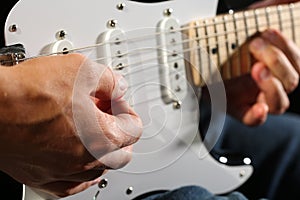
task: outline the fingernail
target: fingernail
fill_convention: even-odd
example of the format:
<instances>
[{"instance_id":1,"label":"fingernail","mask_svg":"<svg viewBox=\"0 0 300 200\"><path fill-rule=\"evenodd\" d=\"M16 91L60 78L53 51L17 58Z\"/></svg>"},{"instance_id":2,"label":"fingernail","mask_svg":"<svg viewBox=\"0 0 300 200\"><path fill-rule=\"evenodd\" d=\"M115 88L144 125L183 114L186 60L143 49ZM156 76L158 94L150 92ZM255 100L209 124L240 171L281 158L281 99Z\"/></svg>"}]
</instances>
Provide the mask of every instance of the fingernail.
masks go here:
<instances>
[{"instance_id":1,"label":"fingernail","mask_svg":"<svg viewBox=\"0 0 300 200\"><path fill-rule=\"evenodd\" d=\"M263 71L260 72L260 79L262 80L266 80L270 77L270 73L269 69L265 68L261 70Z\"/></svg>"},{"instance_id":2,"label":"fingernail","mask_svg":"<svg viewBox=\"0 0 300 200\"><path fill-rule=\"evenodd\" d=\"M250 46L250 48L253 48L253 50L259 51L264 49L266 45L266 44L263 39L259 38L255 38L255 39L251 41Z\"/></svg>"}]
</instances>

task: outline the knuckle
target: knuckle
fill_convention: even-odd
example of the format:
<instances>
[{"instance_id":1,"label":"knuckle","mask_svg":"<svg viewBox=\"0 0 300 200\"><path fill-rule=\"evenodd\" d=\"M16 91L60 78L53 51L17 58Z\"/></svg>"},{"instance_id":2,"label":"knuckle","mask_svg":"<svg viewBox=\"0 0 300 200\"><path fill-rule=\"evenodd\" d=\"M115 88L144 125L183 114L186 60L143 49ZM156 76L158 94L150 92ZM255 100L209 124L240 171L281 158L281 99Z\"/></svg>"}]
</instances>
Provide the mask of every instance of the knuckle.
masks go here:
<instances>
[{"instance_id":1,"label":"knuckle","mask_svg":"<svg viewBox=\"0 0 300 200\"><path fill-rule=\"evenodd\" d=\"M296 89L297 85L298 87L299 81L299 76L300 75L296 74L294 76L288 79L288 87L286 89L287 93L289 93Z\"/></svg>"},{"instance_id":2,"label":"knuckle","mask_svg":"<svg viewBox=\"0 0 300 200\"><path fill-rule=\"evenodd\" d=\"M281 64L281 59L280 59L281 57L280 53L278 51L274 51L273 54L275 56L271 56L269 59L270 65L274 67L280 66Z\"/></svg>"},{"instance_id":3,"label":"knuckle","mask_svg":"<svg viewBox=\"0 0 300 200\"><path fill-rule=\"evenodd\" d=\"M142 134L142 130L141 121L137 116L135 120L130 126L132 126L130 128L126 127L122 127L124 126L115 122L115 123L114 127L118 127L114 129L110 128L107 128L106 134L105 134L108 140L114 145L119 148L122 148L133 144L137 142L141 136Z\"/></svg>"},{"instance_id":4,"label":"knuckle","mask_svg":"<svg viewBox=\"0 0 300 200\"><path fill-rule=\"evenodd\" d=\"M79 62L81 62L86 59L84 55L77 53L74 53L70 54L66 54L71 57L75 60Z\"/></svg>"},{"instance_id":5,"label":"knuckle","mask_svg":"<svg viewBox=\"0 0 300 200\"><path fill-rule=\"evenodd\" d=\"M122 135L123 133L120 134L120 131L118 131L114 129L108 129L110 128L106 129L105 134L106 137L108 141L110 146L114 146L118 148L121 148L123 146Z\"/></svg>"}]
</instances>

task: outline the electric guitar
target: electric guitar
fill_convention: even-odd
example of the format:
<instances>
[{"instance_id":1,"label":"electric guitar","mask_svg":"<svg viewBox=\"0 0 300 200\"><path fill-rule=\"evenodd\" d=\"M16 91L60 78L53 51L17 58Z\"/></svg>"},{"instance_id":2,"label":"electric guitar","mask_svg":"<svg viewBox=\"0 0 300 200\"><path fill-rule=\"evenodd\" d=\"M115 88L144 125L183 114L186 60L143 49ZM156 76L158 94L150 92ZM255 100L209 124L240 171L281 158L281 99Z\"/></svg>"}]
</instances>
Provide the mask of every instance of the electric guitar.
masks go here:
<instances>
[{"instance_id":1,"label":"electric guitar","mask_svg":"<svg viewBox=\"0 0 300 200\"><path fill-rule=\"evenodd\" d=\"M135 144L132 161L122 169L110 171L102 177L101 183L75 195L61 199L65 200L108 199L134 199L148 192L174 189L186 185L200 185L217 194L225 193L233 190L245 182L251 175L253 170L247 157L242 165L234 166L226 165L226 156L216 160L209 153L221 132L225 117L219 111L226 112L225 92L222 83L218 91L209 88L212 102L212 113L211 122L205 138L201 138L198 128L200 110L198 104L201 86L218 81L233 78L248 73L251 65L251 54L242 47L250 36L269 27L280 29L297 42L297 30L300 4L285 5L215 16L217 0L178 0L153 3L143 3L131 1L108 0L104 1L94 0L81 1L63 0L40 1L32 0L20 0L11 11L6 21L5 30L6 45L22 44L25 48L27 59L38 56L76 52L82 53L92 60L107 65L120 72L128 80L129 88L126 97L142 119L145 126L141 139ZM55 199L34 189L24 185L23 200L34 200ZM248 64L241 65L241 61L246 59ZM23 59L16 55L16 63Z\"/></svg>"}]
</instances>

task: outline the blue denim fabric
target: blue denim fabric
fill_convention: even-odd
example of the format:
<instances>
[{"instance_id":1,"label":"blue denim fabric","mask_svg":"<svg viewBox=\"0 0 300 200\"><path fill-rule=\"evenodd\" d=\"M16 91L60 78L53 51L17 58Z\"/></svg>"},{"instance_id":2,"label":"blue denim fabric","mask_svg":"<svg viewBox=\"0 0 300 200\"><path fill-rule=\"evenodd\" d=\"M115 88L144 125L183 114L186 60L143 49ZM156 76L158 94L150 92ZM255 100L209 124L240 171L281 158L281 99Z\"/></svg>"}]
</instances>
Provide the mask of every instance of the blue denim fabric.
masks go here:
<instances>
[{"instance_id":1,"label":"blue denim fabric","mask_svg":"<svg viewBox=\"0 0 300 200\"><path fill-rule=\"evenodd\" d=\"M152 195L143 199L144 200L247 200L247 198L242 194L238 192L233 192L227 195L221 196L214 195L206 189L199 186L186 186L177 189L159 194Z\"/></svg>"},{"instance_id":2,"label":"blue denim fabric","mask_svg":"<svg viewBox=\"0 0 300 200\"><path fill-rule=\"evenodd\" d=\"M295 99L291 99L291 105L295 105L289 111L282 115L269 115L266 123L260 126L250 127L243 124L230 116L226 116L225 125L216 145L211 153L216 159L220 156L240 155L237 157L250 157L254 171L252 176L240 187L236 189L250 199L255 199L265 198L273 200L292 199L300 199L300 192L299 188L300 182L300 117L299 113L300 109L294 109L299 107L299 98L296 106ZM201 132L205 134L210 117L208 106L204 104L201 105L202 116L201 126ZM296 91L300 94L300 86Z\"/></svg>"},{"instance_id":3,"label":"blue denim fabric","mask_svg":"<svg viewBox=\"0 0 300 200\"><path fill-rule=\"evenodd\" d=\"M289 199L300 199L300 192L299 188L300 182L300 116L291 113L287 113L280 116L269 116L267 121L264 125L257 127L247 127L229 116L227 118L222 137L218 140L218 145L215 146L215 150L222 154L234 154L238 153L243 156L251 158L254 169L254 173L246 183L237 189L249 198L251 199L266 198L274 200Z\"/></svg>"}]
</instances>

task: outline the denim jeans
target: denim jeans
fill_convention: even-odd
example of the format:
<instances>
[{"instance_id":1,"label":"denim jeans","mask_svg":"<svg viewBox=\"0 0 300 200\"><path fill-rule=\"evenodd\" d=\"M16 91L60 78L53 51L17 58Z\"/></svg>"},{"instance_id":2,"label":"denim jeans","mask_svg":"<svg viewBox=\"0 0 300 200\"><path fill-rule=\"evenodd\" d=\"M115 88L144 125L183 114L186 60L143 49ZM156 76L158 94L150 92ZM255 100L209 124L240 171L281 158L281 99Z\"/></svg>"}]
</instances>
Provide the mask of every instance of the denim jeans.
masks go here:
<instances>
[{"instance_id":1,"label":"denim jeans","mask_svg":"<svg viewBox=\"0 0 300 200\"><path fill-rule=\"evenodd\" d=\"M233 192L227 195L221 196L214 195L204 188L203 188L199 186L184 186L186 187L181 187L177 189L170 191L152 195L142 199L143 200L247 200L247 198L242 194L238 192Z\"/></svg>"}]
</instances>

